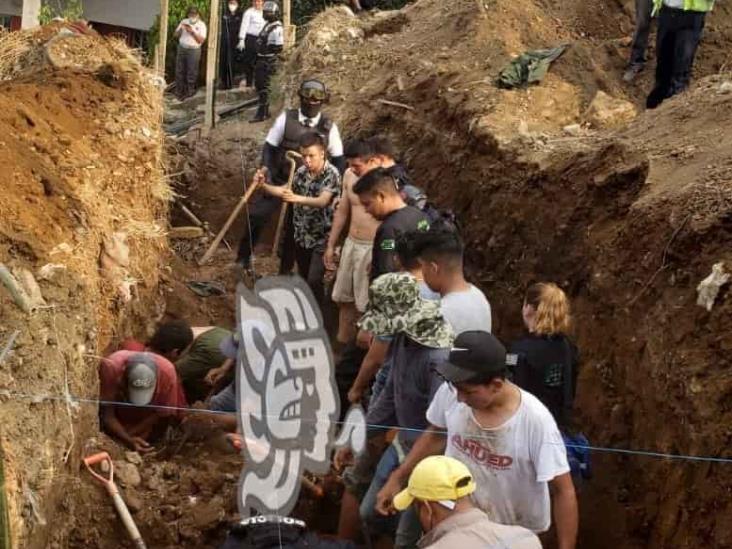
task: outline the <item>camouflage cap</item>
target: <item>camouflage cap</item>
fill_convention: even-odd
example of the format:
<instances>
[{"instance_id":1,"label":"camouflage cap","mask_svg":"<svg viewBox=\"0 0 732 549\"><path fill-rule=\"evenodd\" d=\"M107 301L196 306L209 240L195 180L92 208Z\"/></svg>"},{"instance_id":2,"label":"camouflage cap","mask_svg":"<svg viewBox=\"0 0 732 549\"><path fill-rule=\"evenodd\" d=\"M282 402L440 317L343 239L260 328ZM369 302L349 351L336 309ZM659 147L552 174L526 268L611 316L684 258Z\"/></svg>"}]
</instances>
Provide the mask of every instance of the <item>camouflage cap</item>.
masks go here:
<instances>
[{"instance_id":1,"label":"camouflage cap","mask_svg":"<svg viewBox=\"0 0 732 549\"><path fill-rule=\"evenodd\" d=\"M369 304L365 313L358 322L358 327L377 336L391 336L402 332L421 345L434 348L450 348L454 339L454 333L442 315L439 303L426 300L421 297L417 279L408 273L388 273L377 278L372 284L369 291Z\"/></svg>"}]
</instances>

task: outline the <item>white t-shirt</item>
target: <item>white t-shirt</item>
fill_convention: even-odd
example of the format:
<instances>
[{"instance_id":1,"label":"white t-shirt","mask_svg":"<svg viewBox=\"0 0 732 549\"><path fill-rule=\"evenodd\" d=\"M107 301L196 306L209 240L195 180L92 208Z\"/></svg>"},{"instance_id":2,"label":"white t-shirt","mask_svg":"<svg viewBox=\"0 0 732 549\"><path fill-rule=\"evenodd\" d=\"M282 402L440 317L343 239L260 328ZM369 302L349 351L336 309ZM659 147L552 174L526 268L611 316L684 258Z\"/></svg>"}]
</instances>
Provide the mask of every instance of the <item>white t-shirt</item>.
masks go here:
<instances>
[{"instance_id":1,"label":"white t-shirt","mask_svg":"<svg viewBox=\"0 0 732 549\"><path fill-rule=\"evenodd\" d=\"M456 335L469 331L480 331L491 332L492 326L491 307L484 293L478 288L471 284L469 289L464 291L445 294L440 302L443 315L450 324Z\"/></svg>"},{"instance_id":2,"label":"white t-shirt","mask_svg":"<svg viewBox=\"0 0 732 549\"><path fill-rule=\"evenodd\" d=\"M207 34L207 28L204 22L199 19L194 24L188 19L184 19L179 26L181 33L179 40L180 45L187 48L200 48L202 44L199 44L191 33L181 27L185 23L189 24L196 33L202 36L205 41Z\"/></svg>"},{"instance_id":3,"label":"white t-shirt","mask_svg":"<svg viewBox=\"0 0 732 549\"><path fill-rule=\"evenodd\" d=\"M519 525L538 533L548 530L551 524L551 508L548 481L570 471L562 438L556 423L547 408L533 395L520 389L521 403L515 414L501 426L493 429L483 429L476 421L470 406L458 402L456 390L446 382L438 390L427 412L428 422L447 431L448 440L446 455L462 461L470 470L478 486L472 497L476 505L494 521L502 524Z\"/></svg>"},{"instance_id":4,"label":"white t-shirt","mask_svg":"<svg viewBox=\"0 0 732 549\"><path fill-rule=\"evenodd\" d=\"M282 112L277 118L268 133L266 140L269 144L275 147L280 146L284 137L286 122L286 112ZM333 121L328 139L328 152L331 158L343 156L343 145L337 125ZM322 115L319 113L316 117L309 119L311 127L316 128ZM300 123L304 124L307 119L298 109L298 116Z\"/></svg>"},{"instance_id":5,"label":"white t-shirt","mask_svg":"<svg viewBox=\"0 0 732 549\"><path fill-rule=\"evenodd\" d=\"M243 16L239 34L240 39L244 39L248 35L258 36L265 25L262 10L258 10L252 7L246 10Z\"/></svg>"}]
</instances>

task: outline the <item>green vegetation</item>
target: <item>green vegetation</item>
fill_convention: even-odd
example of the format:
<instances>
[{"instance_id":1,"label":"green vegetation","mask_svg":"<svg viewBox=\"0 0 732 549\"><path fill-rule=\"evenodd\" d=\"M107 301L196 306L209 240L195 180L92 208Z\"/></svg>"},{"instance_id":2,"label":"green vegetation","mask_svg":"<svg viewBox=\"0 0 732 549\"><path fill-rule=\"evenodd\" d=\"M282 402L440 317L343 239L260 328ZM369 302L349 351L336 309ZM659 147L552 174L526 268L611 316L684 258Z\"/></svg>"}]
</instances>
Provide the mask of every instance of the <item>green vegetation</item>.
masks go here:
<instances>
[{"instance_id":1,"label":"green vegetation","mask_svg":"<svg viewBox=\"0 0 732 549\"><path fill-rule=\"evenodd\" d=\"M171 77L175 71L176 39L175 40L174 33L179 23L186 18L189 7L195 6L199 9L201 18L208 26L209 20L209 13L210 0L169 0L168 41L166 53L166 74ZM159 41L160 33L160 16L158 16L153 26L150 30L148 42L148 53L151 59L154 51Z\"/></svg>"},{"instance_id":2,"label":"green vegetation","mask_svg":"<svg viewBox=\"0 0 732 549\"><path fill-rule=\"evenodd\" d=\"M42 25L50 22L55 18L59 17L71 21L77 20L82 18L83 12L82 0L44 0L39 13L39 21Z\"/></svg>"},{"instance_id":3,"label":"green vegetation","mask_svg":"<svg viewBox=\"0 0 732 549\"><path fill-rule=\"evenodd\" d=\"M173 34L181 20L186 17L188 8L193 5L199 8L203 20L208 26L210 0L169 0L168 42L166 56L166 73L169 77L174 74L176 49L176 40ZM306 24L318 13L333 5L348 3L343 1L329 0L292 0L292 23L297 26L302 26ZM160 32L160 20L159 15L150 31L148 42L148 54L152 57L153 52L159 40ZM377 0L378 9L398 9L404 6L409 0ZM248 0L241 0L244 9L248 8L252 3ZM77 3L80 7L81 0L66 0L67 4ZM226 0L221 0L222 10L226 5ZM46 0L60 2L64 0ZM281 7L282 1L278 0Z\"/></svg>"}]
</instances>

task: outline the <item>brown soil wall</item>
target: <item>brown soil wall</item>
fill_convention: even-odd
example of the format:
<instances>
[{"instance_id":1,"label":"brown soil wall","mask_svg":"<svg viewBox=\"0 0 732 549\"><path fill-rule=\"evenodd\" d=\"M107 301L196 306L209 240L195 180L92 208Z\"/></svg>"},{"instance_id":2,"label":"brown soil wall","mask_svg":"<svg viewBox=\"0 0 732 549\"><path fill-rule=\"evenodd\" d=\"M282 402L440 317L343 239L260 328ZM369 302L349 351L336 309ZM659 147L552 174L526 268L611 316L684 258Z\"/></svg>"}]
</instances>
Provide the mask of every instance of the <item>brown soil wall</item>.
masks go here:
<instances>
[{"instance_id":1,"label":"brown soil wall","mask_svg":"<svg viewBox=\"0 0 732 549\"><path fill-rule=\"evenodd\" d=\"M14 547L47 547L48 532L55 527L59 504L70 480L78 475L89 437L97 433L97 404L67 401L66 395L92 400L98 397L97 359L119 335L143 331L154 318L158 300L158 275L167 252L165 233L169 192L162 174L162 138L160 130L160 92L153 79L125 47L92 34L79 39L61 57L70 65L59 69L48 64L43 54L45 45L58 28L46 28L32 34L0 36L0 51L5 61L13 56L17 61L0 85L0 261L17 274L23 268L37 281L45 303L29 315L21 311L4 288L0 288L0 347L17 331L13 351L0 366L0 437L5 458L6 491L8 495ZM110 238L123 232L126 246L110 246Z\"/></svg>"},{"instance_id":2,"label":"brown soil wall","mask_svg":"<svg viewBox=\"0 0 732 549\"><path fill-rule=\"evenodd\" d=\"M485 21L476 16L474 2L443 3L421 0L394 18L388 15L356 20L334 9L318 18L288 67L293 85L300 76L319 75L332 89L329 111L346 135L385 133L394 139L414 177L442 205L456 211L464 227L469 277L485 291L493 306L496 333L504 342L520 335L522 293L531 282L551 279L567 290L574 307L576 337L583 357L577 408L589 438L598 446L679 454L729 457L732 379L728 352L732 301L724 287L711 313L696 305L696 287L717 261L732 261L732 197L728 120L732 114L731 96L722 89L723 75L697 81L693 91L643 115L621 132L585 131L571 137L561 127L583 121L583 113L597 89L640 105L652 77L648 73L633 87L621 82L630 22L626 5L589 2L489 4ZM596 478L581 490L581 548L732 546L730 525L732 470L728 464L711 464L595 451ZM549 46L571 40L571 50L556 62L541 85L514 91L496 90L491 80L510 57L528 48ZM724 71L732 19L722 4L710 17L697 68L697 77Z\"/></svg>"}]
</instances>

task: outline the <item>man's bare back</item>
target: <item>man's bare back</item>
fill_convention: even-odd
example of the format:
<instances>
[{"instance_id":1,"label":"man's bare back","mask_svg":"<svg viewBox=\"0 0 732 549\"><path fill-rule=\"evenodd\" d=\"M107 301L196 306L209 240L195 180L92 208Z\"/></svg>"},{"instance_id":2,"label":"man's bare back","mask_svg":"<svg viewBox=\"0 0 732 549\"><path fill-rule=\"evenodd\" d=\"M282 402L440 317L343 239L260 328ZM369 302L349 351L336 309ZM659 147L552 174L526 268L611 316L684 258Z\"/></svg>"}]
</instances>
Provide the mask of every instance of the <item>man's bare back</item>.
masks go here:
<instances>
[{"instance_id":1,"label":"man's bare back","mask_svg":"<svg viewBox=\"0 0 732 549\"><path fill-rule=\"evenodd\" d=\"M380 224L380 222L368 213L367 213L358 196L353 190L354 185L358 181L358 177L350 169L344 174L342 200L348 200L350 211L350 224L348 236L354 239L364 241L372 241Z\"/></svg>"}]
</instances>

